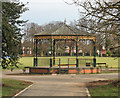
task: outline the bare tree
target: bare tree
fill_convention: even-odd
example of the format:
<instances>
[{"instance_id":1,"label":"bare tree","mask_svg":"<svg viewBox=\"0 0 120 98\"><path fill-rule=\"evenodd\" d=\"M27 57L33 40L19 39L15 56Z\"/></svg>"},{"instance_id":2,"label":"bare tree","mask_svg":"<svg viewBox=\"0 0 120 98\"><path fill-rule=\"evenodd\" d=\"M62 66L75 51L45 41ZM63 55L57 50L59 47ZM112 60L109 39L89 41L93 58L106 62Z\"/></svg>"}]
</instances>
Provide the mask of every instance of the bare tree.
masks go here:
<instances>
[{"instance_id":1,"label":"bare tree","mask_svg":"<svg viewBox=\"0 0 120 98\"><path fill-rule=\"evenodd\" d=\"M38 34L39 33L43 30L42 26L37 25L39 24L33 23L26 23L24 27L24 36L22 42L23 40L22 46L26 48L24 49L30 48L32 51L33 54L33 50L34 42L33 44L34 40L33 42L34 36L34 34Z\"/></svg>"},{"instance_id":2,"label":"bare tree","mask_svg":"<svg viewBox=\"0 0 120 98\"><path fill-rule=\"evenodd\" d=\"M25 40L33 42L33 40L34 34L38 34L39 33L42 31L43 31L43 27L38 25L39 24L33 23L27 23L24 28L24 39L22 40Z\"/></svg>"},{"instance_id":3,"label":"bare tree","mask_svg":"<svg viewBox=\"0 0 120 98\"><path fill-rule=\"evenodd\" d=\"M119 13L120 4L117 4L120 3L120 1L117 3L115 3L114 0L93 0L95 1L89 0L85 0L81 2L79 1L81 0L73 0L73 4L74 4L83 8L84 9L83 12L79 12L83 15L82 19L87 19L85 20L89 22L93 21L95 25L93 26L86 25L82 24L79 26L86 28L90 30L93 30L98 33L100 32L101 33L106 33L111 34L120 35L118 29L120 17L119 18L120 11Z\"/></svg>"},{"instance_id":4,"label":"bare tree","mask_svg":"<svg viewBox=\"0 0 120 98\"><path fill-rule=\"evenodd\" d=\"M108 44L114 46L112 42L114 41L116 45L119 42L120 32L119 30L120 26L120 1L118 0L83 0L85 1L81 0L70 0L73 2L71 3L66 2L69 4L74 4L79 7L83 9L81 10L83 11L79 10L82 17L83 18L79 19L76 25L83 30L86 30L87 32L95 35L97 39L97 45L99 48L99 45L103 43L107 43L108 39L110 39L111 43L112 44ZM120 45L117 45L119 47Z\"/></svg>"}]
</instances>

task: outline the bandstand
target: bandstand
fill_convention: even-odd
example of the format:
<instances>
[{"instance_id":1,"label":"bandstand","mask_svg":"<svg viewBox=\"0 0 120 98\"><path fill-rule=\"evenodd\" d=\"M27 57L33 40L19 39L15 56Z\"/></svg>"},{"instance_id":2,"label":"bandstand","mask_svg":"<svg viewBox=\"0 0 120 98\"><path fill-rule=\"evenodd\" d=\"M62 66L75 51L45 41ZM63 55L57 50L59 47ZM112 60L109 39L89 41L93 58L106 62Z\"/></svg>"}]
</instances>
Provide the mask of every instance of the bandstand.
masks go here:
<instances>
[{"instance_id":1,"label":"bandstand","mask_svg":"<svg viewBox=\"0 0 120 98\"><path fill-rule=\"evenodd\" d=\"M73 28L69 26L65 23L64 24L55 30L51 32L47 33L49 32L45 32L38 34L34 35L34 48L35 52L34 63L33 65L35 66L29 68L31 74L32 73L63 73L61 72L66 73L85 73L86 70L89 74L90 72L93 73L98 73L99 69L96 66L96 43L95 43L96 41L95 36L92 35L87 33L83 33L77 29L75 28ZM61 62L61 58L56 57L55 50L55 46L57 41L70 41L68 40L73 41L77 44L75 45L76 47L76 57L72 59L73 58L70 58L66 59L68 63L67 64L62 64ZM87 40L92 41L93 45L94 49L93 47L94 55L92 59L86 59L90 61L89 63L86 62L84 67L81 68L79 65L79 64L81 61L82 60L86 60L84 59L79 58L78 53L78 45L79 41L81 41L82 40ZM37 56L38 49L37 49L39 41L43 41L44 40L48 40L50 42L51 52L50 57L50 61L49 59L50 65L48 66L39 66L38 63L38 54ZM76 61L75 62L74 64L70 64L69 62L72 60Z\"/></svg>"}]
</instances>

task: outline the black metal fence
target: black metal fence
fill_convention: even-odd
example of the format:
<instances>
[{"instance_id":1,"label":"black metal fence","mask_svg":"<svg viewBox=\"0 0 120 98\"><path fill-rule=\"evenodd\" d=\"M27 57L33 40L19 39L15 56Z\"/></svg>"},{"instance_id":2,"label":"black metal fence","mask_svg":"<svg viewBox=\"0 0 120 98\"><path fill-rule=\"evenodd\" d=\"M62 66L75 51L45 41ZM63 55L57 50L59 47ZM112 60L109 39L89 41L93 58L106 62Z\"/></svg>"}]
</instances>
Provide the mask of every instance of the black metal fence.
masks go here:
<instances>
[{"instance_id":1,"label":"black metal fence","mask_svg":"<svg viewBox=\"0 0 120 98\"><path fill-rule=\"evenodd\" d=\"M60 57L56 57L54 60L52 57L52 65L54 66L63 65L66 64L64 65L75 66L76 64L76 57L72 58ZM83 66L93 66L93 58L78 58L78 67ZM39 57L37 58L38 66L50 66L50 57L45 58L47 57Z\"/></svg>"}]
</instances>

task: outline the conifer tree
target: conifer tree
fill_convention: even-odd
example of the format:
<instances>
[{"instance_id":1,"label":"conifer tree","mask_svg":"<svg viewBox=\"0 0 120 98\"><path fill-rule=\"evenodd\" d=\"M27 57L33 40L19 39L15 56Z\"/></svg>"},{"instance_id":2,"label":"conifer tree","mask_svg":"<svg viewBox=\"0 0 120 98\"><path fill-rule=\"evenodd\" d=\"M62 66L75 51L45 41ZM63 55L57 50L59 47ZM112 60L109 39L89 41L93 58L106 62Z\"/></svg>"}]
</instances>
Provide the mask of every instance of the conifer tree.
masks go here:
<instances>
[{"instance_id":1,"label":"conifer tree","mask_svg":"<svg viewBox=\"0 0 120 98\"><path fill-rule=\"evenodd\" d=\"M4 69L8 67L15 66L17 67L18 60L19 50L21 49L19 49L21 42L21 41L23 34L21 32L21 26L23 26L26 21L20 20L21 14L25 12L27 10L29 10L24 6L26 5L18 1L13 1L15 2L2 2L2 68Z\"/></svg>"}]
</instances>

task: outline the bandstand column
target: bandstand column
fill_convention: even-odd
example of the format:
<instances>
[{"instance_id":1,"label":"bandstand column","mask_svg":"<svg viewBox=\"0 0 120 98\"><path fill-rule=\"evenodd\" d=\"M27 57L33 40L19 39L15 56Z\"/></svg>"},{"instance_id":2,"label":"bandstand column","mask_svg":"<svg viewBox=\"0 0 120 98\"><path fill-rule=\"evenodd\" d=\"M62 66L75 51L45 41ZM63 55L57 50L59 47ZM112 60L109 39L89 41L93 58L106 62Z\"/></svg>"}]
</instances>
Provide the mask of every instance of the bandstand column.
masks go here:
<instances>
[{"instance_id":1,"label":"bandstand column","mask_svg":"<svg viewBox=\"0 0 120 98\"><path fill-rule=\"evenodd\" d=\"M34 42L34 64L33 64L35 68L36 62L36 61L35 54L36 56L35 52L36 54L35 49L35 39Z\"/></svg>"},{"instance_id":2,"label":"bandstand column","mask_svg":"<svg viewBox=\"0 0 120 98\"><path fill-rule=\"evenodd\" d=\"M50 63L50 67L52 67L52 62L53 50L52 52L53 46L53 40L51 35L51 54Z\"/></svg>"},{"instance_id":3,"label":"bandstand column","mask_svg":"<svg viewBox=\"0 0 120 98\"><path fill-rule=\"evenodd\" d=\"M55 40L54 38L53 45L53 65L55 65Z\"/></svg>"},{"instance_id":4,"label":"bandstand column","mask_svg":"<svg viewBox=\"0 0 120 98\"><path fill-rule=\"evenodd\" d=\"M93 40L94 48L94 53L93 64L95 68L96 66L96 40Z\"/></svg>"},{"instance_id":5,"label":"bandstand column","mask_svg":"<svg viewBox=\"0 0 120 98\"><path fill-rule=\"evenodd\" d=\"M38 40L34 40L34 56L35 54L34 59L34 66L37 66L38 65L37 60L38 62L37 57L37 46Z\"/></svg>"},{"instance_id":6,"label":"bandstand column","mask_svg":"<svg viewBox=\"0 0 120 98\"><path fill-rule=\"evenodd\" d=\"M38 66L38 62L37 53L37 48L38 40L36 40L36 66Z\"/></svg>"},{"instance_id":7,"label":"bandstand column","mask_svg":"<svg viewBox=\"0 0 120 98\"><path fill-rule=\"evenodd\" d=\"M78 67L78 37L77 35L76 44L76 67Z\"/></svg>"}]
</instances>

